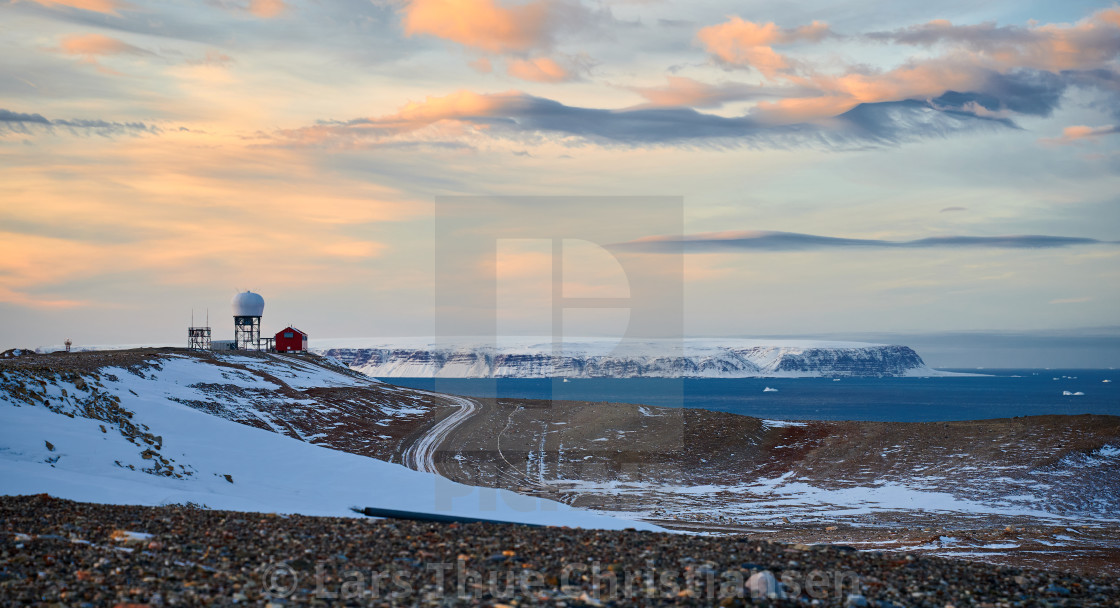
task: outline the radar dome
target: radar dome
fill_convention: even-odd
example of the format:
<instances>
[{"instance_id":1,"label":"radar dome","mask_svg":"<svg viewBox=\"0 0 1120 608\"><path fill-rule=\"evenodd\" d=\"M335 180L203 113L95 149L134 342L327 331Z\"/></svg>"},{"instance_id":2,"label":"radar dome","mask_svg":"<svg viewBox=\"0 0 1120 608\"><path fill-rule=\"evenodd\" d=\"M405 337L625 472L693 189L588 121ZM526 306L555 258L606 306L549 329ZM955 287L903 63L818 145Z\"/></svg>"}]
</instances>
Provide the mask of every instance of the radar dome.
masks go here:
<instances>
[{"instance_id":1,"label":"radar dome","mask_svg":"<svg viewBox=\"0 0 1120 608\"><path fill-rule=\"evenodd\" d=\"M264 301L263 297L256 293L249 291L236 294L232 300L233 314L236 317L246 316L249 317L263 317Z\"/></svg>"}]
</instances>

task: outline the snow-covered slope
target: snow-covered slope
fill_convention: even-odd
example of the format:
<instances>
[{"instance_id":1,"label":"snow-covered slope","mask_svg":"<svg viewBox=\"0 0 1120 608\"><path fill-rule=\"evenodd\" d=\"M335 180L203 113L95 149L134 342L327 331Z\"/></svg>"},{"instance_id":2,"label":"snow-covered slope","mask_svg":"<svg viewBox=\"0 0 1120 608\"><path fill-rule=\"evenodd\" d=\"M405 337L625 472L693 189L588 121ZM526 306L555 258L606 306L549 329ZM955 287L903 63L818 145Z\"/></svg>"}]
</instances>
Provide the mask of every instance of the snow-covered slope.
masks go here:
<instances>
[{"instance_id":1,"label":"snow-covered slope","mask_svg":"<svg viewBox=\"0 0 1120 608\"><path fill-rule=\"evenodd\" d=\"M425 511L520 522L602 528L652 527L505 491L467 486L380 460L314 445L283 418L283 403L294 409L314 403L317 392L332 388L356 388L378 384L343 368L283 356L191 355L163 353L113 367L74 359L82 355L65 355L70 364L55 356L37 356L33 363L0 366L0 494L43 493L82 501L150 505L192 503L212 508L319 515L352 515L351 506ZM260 428L231 420L220 414L251 411L260 416ZM231 399L224 411L208 413L215 386ZM274 401L269 408L256 408L254 399L265 393ZM401 399L402 410L418 409L417 404Z\"/></svg>"},{"instance_id":2,"label":"snow-covered slope","mask_svg":"<svg viewBox=\"0 0 1120 608\"><path fill-rule=\"evenodd\" d=\"M715 341L708 339L629 341L623 344L605 339L567 339L556 353L549 338L501 339L497 344L470 338L450 341L415 339L357 339L317 341L315 351L337 358L371 377L515 378L589 377L685 377L706 378L940 375L944 373L928 368L915 351L905 346L848 342L752 340L732 339Z\"/></svg>"}]
</instances>

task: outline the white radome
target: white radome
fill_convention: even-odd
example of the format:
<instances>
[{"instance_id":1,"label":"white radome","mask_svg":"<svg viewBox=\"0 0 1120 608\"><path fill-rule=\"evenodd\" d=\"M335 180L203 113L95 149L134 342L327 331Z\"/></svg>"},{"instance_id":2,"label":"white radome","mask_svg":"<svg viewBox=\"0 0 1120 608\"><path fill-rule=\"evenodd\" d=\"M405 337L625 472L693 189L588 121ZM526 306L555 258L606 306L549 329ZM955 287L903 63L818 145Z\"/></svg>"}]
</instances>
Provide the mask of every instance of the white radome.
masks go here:
<instances>
[{"instance_id":1,"label":"white radome","mask_svg":"<svg viewBox=\"0 0 1120 608\"><path fill-rule=\"evenodd\" d=\"M233 315L236 317L244 316L253 317L259 317L263 316L264 304L264 300L262 296L249 290L235 295L232 301Z\"/></svg>"}]
</instances>

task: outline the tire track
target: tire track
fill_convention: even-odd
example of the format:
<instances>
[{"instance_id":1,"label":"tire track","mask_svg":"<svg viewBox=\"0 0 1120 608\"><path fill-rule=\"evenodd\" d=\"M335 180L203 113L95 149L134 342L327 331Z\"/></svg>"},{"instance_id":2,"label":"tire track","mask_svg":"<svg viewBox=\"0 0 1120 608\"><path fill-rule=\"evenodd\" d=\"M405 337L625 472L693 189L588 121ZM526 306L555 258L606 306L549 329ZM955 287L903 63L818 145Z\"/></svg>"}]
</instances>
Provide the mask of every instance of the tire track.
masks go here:
<instances>
[{"instance_id":1,"label":"tire track","mask_svg":"<svg viewBox=\"0 0 1120 608\"><path fill-rule=\"evenodd\" d=\"M402 461L405 466L418 471L438 474L435 457L440 446L446 439L451 432L476 412L480 407L479 403L469 398L449 395L423 392L426 394L450 400L453 405L458 405L459 409L436 424L426 433L406 449L402 455Z\"/></svg>"}]
</instances>

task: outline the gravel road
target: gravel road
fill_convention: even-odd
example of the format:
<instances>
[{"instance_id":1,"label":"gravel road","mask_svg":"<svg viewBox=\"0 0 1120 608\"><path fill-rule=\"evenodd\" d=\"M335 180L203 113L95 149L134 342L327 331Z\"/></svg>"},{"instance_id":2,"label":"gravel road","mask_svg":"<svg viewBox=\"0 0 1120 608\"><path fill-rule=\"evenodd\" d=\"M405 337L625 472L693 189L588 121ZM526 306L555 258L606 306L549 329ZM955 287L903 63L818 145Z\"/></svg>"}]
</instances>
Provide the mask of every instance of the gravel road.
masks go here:
<instances>
[{"instance_id":1,"label":"gravel road","mask_svg":"<svg viewBox=\"0 0 1120 608\"><path fill-rule=\"evenodd\" d=\"M439 473L436 468L436 453L449 434L473 414L480 407L475 400L465 397L428 393L421 391L412 391L418 394L427 394L448 401L453 405L457 405L458 409L448 416L441 420L405 449L402 455L402 463L406 466L415 470L430 473Z\"/></svg>"}]
</instances>

